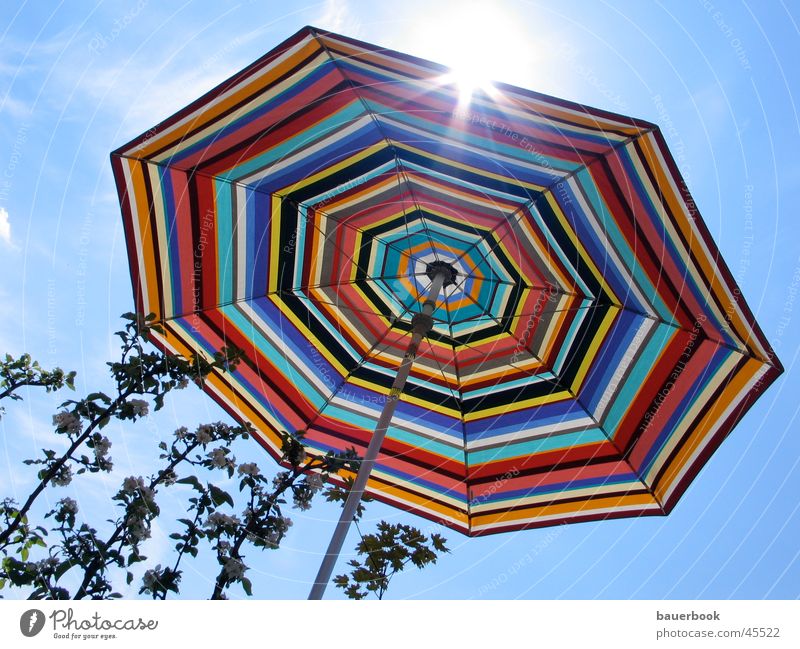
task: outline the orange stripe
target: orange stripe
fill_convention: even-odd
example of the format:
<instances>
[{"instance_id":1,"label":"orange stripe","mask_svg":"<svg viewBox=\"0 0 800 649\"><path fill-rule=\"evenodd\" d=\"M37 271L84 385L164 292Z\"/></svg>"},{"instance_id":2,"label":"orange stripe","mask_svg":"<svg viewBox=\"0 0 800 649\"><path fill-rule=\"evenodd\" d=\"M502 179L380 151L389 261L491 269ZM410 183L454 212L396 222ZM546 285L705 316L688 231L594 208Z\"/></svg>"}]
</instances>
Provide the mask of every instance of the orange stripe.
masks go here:
<instances>
[{"instance_id":1,"label":"orange stripe","mask_svg":"<svg viewBox=\"0 0 800 649\"><path fill-rule=\"evenodd\" d=\"M715 423L719 423L722 416L722 411L735 402L736 398L763 365L761 361L750 358L746 363L726 386L722 394L718 397L717 401L705 410L705 415L676 456L652 490L661 501L671 485L680 474L694 453L710 432Z\"/></svg>"},{"instance_id":2,"label":"orange stripe","mask_svg":"<svg viewBox=\"0 0 800 649\"><path fill-rule=\"evenodd\" d=\"M525 520L548 516L556 516L561 517L571 514L589 515L597 510L604 510L622 507L641 506L656 504L656 502L650 494L634 494L632 495L612 496L594 499L587 499L565 503L534 506L482 515L476 515L471 518L471 527L505 524L509 522Z\"/></svg>"}]
</instances>

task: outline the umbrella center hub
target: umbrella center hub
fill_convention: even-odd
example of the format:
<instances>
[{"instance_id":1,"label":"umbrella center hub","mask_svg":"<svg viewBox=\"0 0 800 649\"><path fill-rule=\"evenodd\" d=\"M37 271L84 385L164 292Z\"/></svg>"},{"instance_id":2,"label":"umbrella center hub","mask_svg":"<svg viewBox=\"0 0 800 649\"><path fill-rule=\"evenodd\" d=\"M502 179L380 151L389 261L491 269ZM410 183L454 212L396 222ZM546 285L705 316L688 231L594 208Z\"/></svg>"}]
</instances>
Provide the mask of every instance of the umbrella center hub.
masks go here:
<instances>
[{"instance_id":1,"label":"umbrella center hub","mask_svg":"<svg viewBox=\"0 0 800 649\"><path fill-rule=\"evenodd\" d=\"M425 272L429 279L433 281L437 274L444 274L445 278L442 286L446 287L450 285L455 284L456 278L458 274L455 268L450 264L444 261L439 260L428 263Z\"/></svg>"}]
</instances>

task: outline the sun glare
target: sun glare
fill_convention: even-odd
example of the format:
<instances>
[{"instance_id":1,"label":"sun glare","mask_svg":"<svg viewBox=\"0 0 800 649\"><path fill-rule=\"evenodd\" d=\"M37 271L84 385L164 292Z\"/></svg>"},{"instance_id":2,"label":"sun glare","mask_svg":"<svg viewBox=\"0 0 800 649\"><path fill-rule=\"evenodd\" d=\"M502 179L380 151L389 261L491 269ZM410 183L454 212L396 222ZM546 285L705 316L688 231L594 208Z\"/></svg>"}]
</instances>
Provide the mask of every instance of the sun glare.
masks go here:
<instances>
[{"instance_id":1,"label":"sun glare","mask_svg":"<svg viewBox=\"0 0 800 649\"><path fill-rule=\"evenodd\" d=\"M451 68L451 74L444 79L445 83L454 82L458 85L460 102L466 105L477 91L492 92L492 81L505 81L518 84L524 83L530 68L531 50L524 36L515 23L514 17L495 3L476 3L453 3L447 9L428 16L417 31L420 52L430 59L444 64Z\"/></svg>"}]
</instances>

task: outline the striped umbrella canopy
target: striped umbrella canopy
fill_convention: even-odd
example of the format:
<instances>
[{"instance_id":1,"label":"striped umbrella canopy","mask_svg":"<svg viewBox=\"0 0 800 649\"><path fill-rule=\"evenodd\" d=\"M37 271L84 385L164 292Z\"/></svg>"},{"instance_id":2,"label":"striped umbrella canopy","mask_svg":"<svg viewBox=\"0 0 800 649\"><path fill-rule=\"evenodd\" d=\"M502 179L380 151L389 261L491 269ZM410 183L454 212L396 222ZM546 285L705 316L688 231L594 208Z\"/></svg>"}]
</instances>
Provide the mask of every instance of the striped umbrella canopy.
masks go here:
<instances>
[{"instance_id":1,"label":"striped umbrella canopy","mask_svg":"<svg viewBox=\"0 0 800 649\"><path fill-rule=\"evenodd\" d=\"M423 341L367 487L372 496L472 536L577 521L669 513L697 473L753 402L782 371L700 216L657 125L502 84L476 91L467 103L446 67L308 26L207 94L112 154L138 312L155 313L164 330L153 341L174 354L211 353L228 344L244 349L247 358L234 373L211 377L205 390L235 417L253 423L262 446L278 460L281 431L302 430L310 454L353 447L363 453L408 345L411 322L430 286L429 264L443 261L457 273L435 304L433 329Z\"/></svg>"}]
</instances>

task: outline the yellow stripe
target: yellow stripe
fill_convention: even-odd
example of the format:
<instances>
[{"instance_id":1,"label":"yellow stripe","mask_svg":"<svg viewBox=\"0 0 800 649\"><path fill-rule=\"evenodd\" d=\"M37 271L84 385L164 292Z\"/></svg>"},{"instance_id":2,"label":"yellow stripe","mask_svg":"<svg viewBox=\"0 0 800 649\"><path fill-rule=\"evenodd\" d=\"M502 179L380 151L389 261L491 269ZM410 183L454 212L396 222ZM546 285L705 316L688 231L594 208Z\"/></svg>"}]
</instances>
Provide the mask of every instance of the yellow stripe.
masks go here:
<instances>
[{"instance_id":1,"label":"yellow stripe","mask_svg":"<svg viewBox=\"0 0 800 649\"><path fill-rule=\"evenodd\" d=\"M563 229L570 239L581 259L586 265L594 276L596 280L603 288L604 292L608 294L618 306L621 302L606 281L604 275L596 265L574 230L566 217L559 207L555 197L552 192L548 192L545 197L552 210L561 224Z\"/></svg>"},{"instance_id":2,"label":"yellow stripe","mask_svg":"<svg viewBox=\"0 0 800 649\"><path fill-rule=\"evenodd\" d=\"M511 404L471 412L464 415L464 421L469 422L482 419L493 416L517 411L533 407L537 407L549 403L574 398L570 392L566 391L554 393L543 396L515 402Z\"/></svg>"},{"instance_id":3,"label":"yellow stripe","mask_svg":"<svg viewBox=\"0 0 800 649\"><path fill-rule=\"evenodd\" d=\"M475 173L488 178L492 178L501 182L505 183L509 182L508 176L493 173L486 170L470 166L452 159L437 155L427 151L422 150L402 142L395 142L394 146L399 149L403 149L419 155L425 158L437 161L441 163ZM538 192L543 191L546 186L524 182L520 179L515 179L515 184L522 187Z\"/></svg>"},{"instance_id":4,"label":"yellow stripe","mask_svg":"<svg viewBox=\"0 0 800 649\"><path fill-rule=\"evenodd\" d=\"M379 142L364 149L332 166L327 166L318 172L277 190L275 193L280 194L284 194L299 190L318 181L336 173L341 170L352 166L356 164L361 160L387 147L386 142Z\"/></svg>"},{"instance_id":5,"label":"yellow stripe","mask_svg":"<svg viewBox=\"0 0 800 649\"><path fill-rule=\"evenodd\" d=\"M281 198L274 194L271 199L270 240L270 250L275 251L279 250L280 241L281 219ZM270 254L270 266L268 288L269 293L277 291L278 287L278 264L281 254ZM242 223L237 223L236 229L246 226ZM246 254L246 251L239 251L240 254ZM312 258L312 265L314 260Z\"/></svg>"},{"instance_id":6,"label":"yellow stripe","mask_svg":"<svg viewBox=\"0 0 800 649\"><path fill-rule=\"evenodd\" d=\"M600 349L601 345L606 339L606 335L620 311L618 308L612 307L607 313L602 322L594 333L591 345L587 351L571 386L571 390L573 394L578 394L583 381Z\"/></svg>"},{"instance_id":7,"label":"yellow stripe","mask_svg":"<svg viewBox=\"0 0 800 649\"><path fill-rule=\"evenodd\" d=\"M161 181L158 169L155 165L146 164L143 168L149 178L151 190L153 197L153 207L156 235L156 240L160 242L160 250L162 262L159 271L162 283L160 294L163 300L164 318L172 317L176 312L173 304L172 281L173 275L171 271L172 264L179 264L179 259L169 254L168 241L168 236L165 225L166 221ZM175 273L180 274L180 268L176 268Z\"/></svg>"},{"instance_id":8,"label":"yellow stripe","mask_svg":"<svg viewBox=\"0 0 800 649\"><path fill-rule=\"evenodd\" d=\"M281 312L284 317L292 323L310 344L315 344L317 350L331 365L341 376L347 376L347 370L327 349L324 345L320 344L316 337L312 333L296 315L290 310L285 308L285 305L279 296L269 295L267 297Z\"/></svg>"}]
</instances>

